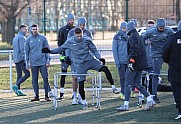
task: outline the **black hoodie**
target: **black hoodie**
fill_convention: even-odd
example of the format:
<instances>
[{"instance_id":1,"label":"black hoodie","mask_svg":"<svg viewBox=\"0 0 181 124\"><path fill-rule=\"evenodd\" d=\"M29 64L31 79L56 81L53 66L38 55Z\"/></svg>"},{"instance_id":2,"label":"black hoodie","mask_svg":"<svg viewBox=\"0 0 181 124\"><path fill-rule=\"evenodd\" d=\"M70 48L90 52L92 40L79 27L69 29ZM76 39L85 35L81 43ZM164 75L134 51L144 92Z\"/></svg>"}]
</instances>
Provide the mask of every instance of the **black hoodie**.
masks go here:
<instances>
[{"instance_id":1,"label":"black hoodie","mask_svg":"<svg viewBox=\"0 0 181 124\"><path fill-rule=\"evenodd\" d=\"M168 80L171 82L181 82L181 75L180 77L181 73L181 30L179 30L179 31L169 37L166 42L163 48L163 55L162 55L164 62L168 63L169 65L169 73Z\"/></svg>"},{"instance_id":2,"label":"black hoodie","mask_svg":"<svg viewBox=\"0 0 181 124\"><path fill-rule=\"evenodd\" d=\"M139 36L138 31L137 33L136 29L134 29L130 30L127 34L129 35L128 42L128 63L129 65L130 61L131 58L135 60L135 63L133 63L133 68L139 70L140 70L148 68L147 58L146 53L145 46L144 42L143 37Z\"/></svg>"}]
</instances>

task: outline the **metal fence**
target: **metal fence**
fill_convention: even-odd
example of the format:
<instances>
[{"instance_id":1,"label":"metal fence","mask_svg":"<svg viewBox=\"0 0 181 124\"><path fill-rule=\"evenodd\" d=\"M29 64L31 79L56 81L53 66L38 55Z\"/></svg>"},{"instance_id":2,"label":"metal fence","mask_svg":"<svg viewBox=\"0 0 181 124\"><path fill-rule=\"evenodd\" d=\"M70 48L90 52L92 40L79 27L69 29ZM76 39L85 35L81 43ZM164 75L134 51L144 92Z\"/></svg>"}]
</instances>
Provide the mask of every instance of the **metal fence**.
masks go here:
<instances>
[{"instance_id":1,"label":"metal fence","mask_svg":"<svg viewBox=\"0 0 181 124\"><path fill-rule=\"evenodd\" d=\"M17 3L13 1L9 0L0 0L0 41L11 43L14 36L17 33L19 24L26 24L30 26L31 24L35 23L39 24L40 32L45 34L51 44L51 48L57 47L57 32L60 27L66 25L67 21L66 17L69 12L74 13L76 17L75 24L76 25L78 17L85 16L87 20L87 29L93 28L95 31L94 42L98 49L111 49L112 45L112 39L116 33L122 21L127 21L132 18L137 19L138 23L138 28L146 25L147 20L151 19L155 20L158 18L165 18L167 25L176 25L180 17L180 0L21 0ZM15 69L12 67L12 79L7 79L6 76L11 74L7 69L2 73L0 75L5 77L3 80L0 80L0 85L8 84L6 82L15 82ZM4 57L3 61L7 60L6 61L7 66L11 61L9 61L9 53L4 53L0 53ZM106 52L102 53L104 57L107 57L113 60L112 54L110 57L110 53L105 51ZM113 76L117 76L116 72ZM56 59L56 56L51 56ZM1 70L5 67L0 67ZM0 66L2 64L0 59Z\"/></svg>"},{"instance_id":2,"label":"metal fence","mask_svg":"<svg viewBox=\"0 0 181 124\"><path fill-rule=\"evenodd\" d=\"M14 85L16 81L16 76L15 65L13 61L13 51L11 50L0 50L0 55L2 56L3 54L4 58L5 59L0 60L0 76L1 74L0 81L0 89L6 88L9 87L8 89L12 90L12 85ZM61 70L60 66L61 62L59 60L59 54L51 54L51 66L49 70L49 80L53 85L53 77L56 72L61 72ZM99 52L100 52L102 57L106 59L107 65L111 64L111 66L114 62L112 51L111 49L100 49ZM115 66L113 69L114 64L110 69L110 71L114 72L114 75L115 79L119 76L116 73L115 75L115 71L112 71L114 69L115 70ZM30 83L29 84L26 88L32 88L31 83L31 76L26 82ZM42 83L39 85L43 84L43 82L41 76L40 77L39 76L40 80L39 82ZM104 77L101 79L105 82L108 82L103 80L105 80L105 77ZM70 80L69 78L67 82L71 81ZM117 81L117 80L114 81L118 82ZM58 66L55 66L56 65Z\"/></svg>"}]
</instances>

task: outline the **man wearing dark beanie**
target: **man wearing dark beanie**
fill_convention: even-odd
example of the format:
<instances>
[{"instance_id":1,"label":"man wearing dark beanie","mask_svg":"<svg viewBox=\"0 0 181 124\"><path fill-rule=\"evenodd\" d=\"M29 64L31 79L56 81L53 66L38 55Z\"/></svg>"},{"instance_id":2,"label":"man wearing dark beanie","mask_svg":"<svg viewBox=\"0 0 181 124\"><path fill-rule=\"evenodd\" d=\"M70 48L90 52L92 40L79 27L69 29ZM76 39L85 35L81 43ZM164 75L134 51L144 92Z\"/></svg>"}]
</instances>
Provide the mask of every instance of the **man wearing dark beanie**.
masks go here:
<instances>
[{"instance_id":1,"label":"man wearing dark beanie","mask_svg":"<svg viewBox=\"0 0 181 124\"><path fill-rule=\"evenodd\" d=\"M58 32L58 38L57 36L58 41L57 43L58 47L59 47L64 44L67 39L68 33L71 29L75 27L74 24L75 17L74 14L70 13L67 16L67 25L60 28ZM67 57L66 52L64 52L60 54L61 67L61 71L63 72L67 72L67 70L69 66L66 62L65 57L66 55ZM65 77L67 76L63 75L61 76L60 85L60 99L63 99L64 97L64 93ZM75 79L73 78L72 84L73 86L74 87L76 83Z\"/></svg>"},{"instance_id":2,"label":"man wearing dark beanie","mask_svg":"<svg viewBox=\"0 0 181 124\"><path fill-rule=\"evenodd\" d=\"M152 107L156 105L155 101L152 99L152 95L151 97L146 90L142 85L140 82L141 78L142 70L148 67L147 63L147 59L142 59L145 58L146 58L145 46L143 41L141 39L137 31L136 31L134 22L130 21L126 26L128 38L128 68L126 73L125 82L125 87L124 94L125 96L124 105L121 105L123 106L117 108L118 111L125 111L129 110L129 105L130 93L131 93L130 89L133 84L134 84L139 91L147 98L147 102L144 110L147 111L149 111Z\"/></svg>"}]
</instances>

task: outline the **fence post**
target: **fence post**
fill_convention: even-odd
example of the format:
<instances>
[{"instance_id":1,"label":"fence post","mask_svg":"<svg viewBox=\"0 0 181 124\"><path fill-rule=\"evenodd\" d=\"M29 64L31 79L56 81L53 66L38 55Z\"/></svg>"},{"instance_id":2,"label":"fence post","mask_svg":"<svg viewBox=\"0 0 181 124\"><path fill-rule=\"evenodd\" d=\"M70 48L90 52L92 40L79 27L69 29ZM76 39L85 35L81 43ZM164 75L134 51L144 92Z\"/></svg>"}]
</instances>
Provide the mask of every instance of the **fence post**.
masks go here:
<instances>
[{"instance_id":1,"label":"fence post","mask_svg":"<svg viewBox=\"0 0 181 124\"><path fill-rule=\"evenodd\" d=\"M43 17L44 15L43 19L44 29L44 34L46 37L46 24L47 20L46 15L46 0L43 0L44 6L44 12Z\"/></svg>"},{"instance_id":2,"label":"fence post","mask_svg":"<svg viewBox=\"0 0 181 124\"><path fill-rule=\"evenodd\" d=\"M9 51L9 60L10 72L10 91L12 91L12 51Z\"/></svg>"},{"instance_id":3,"label":"fence post","mask_svg":"<svg viewBox=\"0 0 181 124\"><path fill-rule=\"evenodd\" d=\"M126 13L125 21L128 22L128 1L130 0L125 0L126 2L126 12L125 15Z\"/></svg>"}]
</instances>

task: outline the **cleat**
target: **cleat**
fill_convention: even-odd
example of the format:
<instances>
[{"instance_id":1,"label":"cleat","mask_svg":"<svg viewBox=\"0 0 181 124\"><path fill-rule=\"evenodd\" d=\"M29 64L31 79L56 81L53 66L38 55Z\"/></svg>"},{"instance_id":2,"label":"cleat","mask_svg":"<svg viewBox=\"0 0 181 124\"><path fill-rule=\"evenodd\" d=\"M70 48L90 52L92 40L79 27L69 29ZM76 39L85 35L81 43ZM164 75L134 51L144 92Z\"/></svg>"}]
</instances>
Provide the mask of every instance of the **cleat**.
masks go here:
<instances>
[{"instance_id":1,"label":"cleat","mask_svg":"<svg viewBox=\"0 0 181 124\"><path fill-rule=\"evenodd\" d=\"M88 109L88 104L86 103L84 104L83 105L83 110Z\"/></svg>"},{"instance_id":2,"label":"cleat","mask_svg":"<svg viewBox=\"0 0 181 124\"><path fill-rule=\"evenodd\" d=\"M77 102L77 98L73 98L72 101L72 105L77 105L78 103Z\"/></svg>"},{"instance_id":3,"label":"cleat","mask_svg":"<svg viewBox=\"0 0 181 124\"><path fill-rule=\"evenodd\" d=\"M82 97L81 97L79 93L78 98L78 104L82 104L83 105Z\"/></svg>"},{"instance_id":4,"label":"cleat","mask_svg":"<svg viewBox=\"0 0 181 124\"><path fill-rule=\"evenodd\" d=\"M127 105L123 105L119 107L118 106L117 111L128 111L129 110L129 106Z\"/></svg>"},{"instance_id":5,"label":"cleat","mask_svg":"<svg viewBox=\"0 0 181 124\"><path fill-rule=\"evenodd\" d=\"M18 88L17 84L16 86L15 84L12 88L12 90L16 93L14 94L19 95L17 94Z\"/></svg>"},{"instance_id":6,"label":"cleat","mask_svg":"<svg viewBox=\"0 0 181 124\"><path fill-rule=\"evenodd\" d=\"M153 100L158 104L161 103L158 98L157 96L153 96Z\"/></svg>"},{"instance_id":7,"label":"cleat","mask_svg":"<svg viewBox=\"0 0 181 124\"><path fill-rule=\"evenodd\" d=\"M86 100L83 102L83 110L88 109L88 104Z\"/></svg>"},{"instance_id":8,"label":"cleat","mask_svg":"<svg viewBox=\"0 0 181 124\"><path fill-rule=\"evenodd\" d=\"M124 100L125 98L125 97L122 92L121 94L120 92L119 97L119 98Z\"/></svg>"},{"instance_id":9,"label":"cleat","mask_svg":"<svg viewBox=\"0 0 181 124\"><path fill-rule=\"evenodd\" d=\"M59 97L60 101L62 99L64 99L64 93L60 93L60 99Z\"/></svg>"},{"instance_id":10,"label":"cleat","mask_svg":"<svg viewBox=\"0 0 181 124\"><path fill-rule=\"evenodd\" d=\"M48 94L49 97L55 97L54 93L51 91L49 91Z\"/></svg>"},{"instance_id":11,"label":"cleat","mask_svg":"<svg viewBox=\"0 0 181 124\"><path fill-rule=\"evenodd\" d=\"M112 91L113 89L113 93L118 94L119 94L119 90L118 92L117 88L113 88Z\"/></svg>"},{"instance_id":12,"label":"cleat","mask_svg":"<svg viewBox=\"0 0 181 124\"><path fill-rule=\"evenodd\" d=\"M78 99L78 104L82 104L83 106L83 102L82 99Z\"/></svg>"},{"instance_id":13,"label":"cleat","mask_svg":"<svg viewBox=\"0 0 181 124\"><path fill-rule=\"evenodd\" d=\"M175 118L175 120L181 119L181 114L179 112Z\"/></svg>"},{"instance_id":14,"label":"cleat","mask_svg":"<svg viewBox=\"0 0 181 124\"><path fill-rule=\"evenodd\" d=\"M144 110L147 111L148 111L157 104L154 102L156 101L152 100L148 102L147 102Z\"/></svg>"},{"instance_id":15,"label":"cleat","mask_svg":"<svg viewBox=\"0 0 181 124\"><path fill-rule=\"evenodd\" d=\"M45 97L46 102L47 101L51 101L52 100L48 97Z\"/></svg>"},{"instance_id":16,"label":"cleat","mask_svg":"<svg viewBox=\"0 0 181 124\"><path fill-rule=\"evenodd\" d=\"M35 101L39 101L40 99L38 97L34 97L36 98L31 99L31 102Z\"/></svg>"},{"instance_id":17,"label":"cleat","mask_svg":"<svg viewBox=\"0 0 181 124\"><path fill-rule=\"evenodd\" d=\"M16 91L18 92L16 92L18 96L25 96L27 95L22 92L23 91L18 90Z\"/></svg>"}]
</instances>

